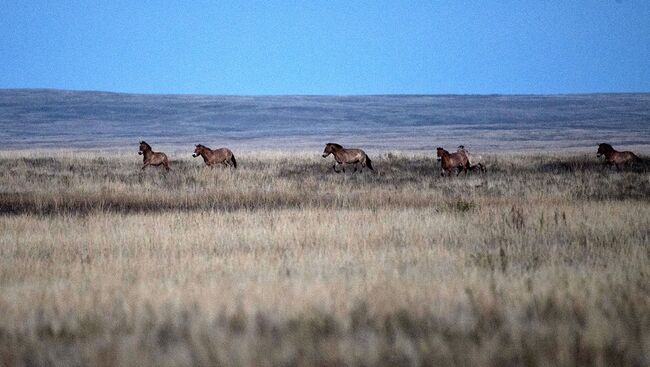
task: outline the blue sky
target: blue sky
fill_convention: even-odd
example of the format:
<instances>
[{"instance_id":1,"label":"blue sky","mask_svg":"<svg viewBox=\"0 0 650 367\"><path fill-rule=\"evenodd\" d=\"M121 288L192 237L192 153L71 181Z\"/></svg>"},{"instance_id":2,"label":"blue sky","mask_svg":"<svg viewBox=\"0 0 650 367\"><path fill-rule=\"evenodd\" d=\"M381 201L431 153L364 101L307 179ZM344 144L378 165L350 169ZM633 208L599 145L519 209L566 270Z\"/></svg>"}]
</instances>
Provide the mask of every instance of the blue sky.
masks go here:
<instances>
[{"instance_id":1,"label":"blue sky","mask_svg":"<svg viewBox=\"0 0 650 367\"><path fill-rule=\"evenodd\" d=\"M24 1L4 0L0 7L0 88L49 88L150 93L250 94L489 94L611 92L650 92L650 0L525 1L265 1Z\"/></svg>"}]
</instances>

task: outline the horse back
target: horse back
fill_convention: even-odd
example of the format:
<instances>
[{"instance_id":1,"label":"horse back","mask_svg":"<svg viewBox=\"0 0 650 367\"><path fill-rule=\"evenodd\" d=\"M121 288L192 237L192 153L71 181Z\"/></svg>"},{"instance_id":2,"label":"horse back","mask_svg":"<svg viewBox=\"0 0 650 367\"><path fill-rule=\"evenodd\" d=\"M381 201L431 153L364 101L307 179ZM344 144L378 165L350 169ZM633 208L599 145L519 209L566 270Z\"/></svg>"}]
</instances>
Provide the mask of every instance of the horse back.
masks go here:
<instances>
[{"instance_id":1,"label":"horse back","mask_svg":"<svg viewBox=\"0 0 650 367\"><path fill-rule=\"evenodd\" d=\"M363 159L366 155L364 151L360 149L353 148L351 149L342 149L338 151L338 153L337 157L344 163L349 163L358 161L362 161Z\"/></svg>"},{"instance_id":2,"label":"horse back","mask_svg":"<svg viewBox=\"0 0 650 367\"><path fill-rule=\"evenodd\" d=\"M444 169L450 169L461 166L466 166L468 162L468 158L464 152L459 152L451 153L447 153L441 157L441 164Z\"/></svg>"},{"instance_id":3,"label":"horse back","mask_svg":"<svg viewBox=\"0 0 650 367\"><path fill-rule=\"evenodd\" d=\"M219 149L212 150L210 156L210 162L213 163L220 163L229 159L233 155L230 149L226 148L217 148Z\"/></svg>"},{"instance_id":4,"label":"horse back","mask_svg":"<svg viewBox=\"0 0 650 367\"><path fill-rule=\"evenodd\" d=\"M150 151L149 153L144 155L143 160L143 162L148 163L153 165L157 165L168 161L167 155L165 153L161 152L156 152Z\"/></svg>"},{"instance_id":5,"label":"horse back","mask_svg":"<svg viewBox=\"0 0 650 367\"><path fill-rule=\"evenodd\" d=\"M160 164L164 162L168 162L168 158L166 154L162 152L156 152L153 154L152 161L155 161L156 164Z\"/></svg>"},{"instance_id":6,"label":"horse back","mask_svg":"<svg viewBox=\"0 0 650 367\"><path fill-rule=\"evenodd\" d=\"M624 163L632 161L639 159L638 158L635 154L630 151L625 151L621 152L617 152L617 157L614 158L620 163Z\"/></svg>"},{"instance_id":7,"label":"horse back","mask_svg":"<svg viewBox=\"0 0 650 367\"><path fill-rule=\"evenodd\" d=\"M468 161L468 159L467 155L463 152L458 152L454 153L450 153L449 155L453 163L459 165L466 165Z\"/></svg>"},{"instance_id":8,"label":"horse back","mask_svg":"<svg viewBox=\"0 0 650 367\"><path fill-rule=\"evenodd\" d=\"M228 148L227 148L223 147L225 148L220 148L215 151L218 151L222 154L227 157L231 156L233 154L231 150Z\"/></svg>"}]
</instances>

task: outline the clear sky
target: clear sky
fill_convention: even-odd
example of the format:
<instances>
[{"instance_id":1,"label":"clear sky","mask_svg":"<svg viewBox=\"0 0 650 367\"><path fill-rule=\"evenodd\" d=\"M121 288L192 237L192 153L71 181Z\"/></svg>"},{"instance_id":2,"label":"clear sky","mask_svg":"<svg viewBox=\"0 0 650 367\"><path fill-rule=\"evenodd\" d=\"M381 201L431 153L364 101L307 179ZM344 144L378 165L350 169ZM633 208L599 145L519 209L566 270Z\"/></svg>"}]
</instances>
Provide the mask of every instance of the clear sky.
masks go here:
<instances>
[{"instance_id":1,"label":"clear sky","mask_svg":"<svg viewBox=\"0 0 650 367\"><path fill-rule=\"evenodd\" d=\"M390 1L125 1L43 1L5 0L0 3L0 88L48 88L155 93L247 94L447 94L622 92L650 92L650 0L598 0Z\"/></svg>"}]
</instances>

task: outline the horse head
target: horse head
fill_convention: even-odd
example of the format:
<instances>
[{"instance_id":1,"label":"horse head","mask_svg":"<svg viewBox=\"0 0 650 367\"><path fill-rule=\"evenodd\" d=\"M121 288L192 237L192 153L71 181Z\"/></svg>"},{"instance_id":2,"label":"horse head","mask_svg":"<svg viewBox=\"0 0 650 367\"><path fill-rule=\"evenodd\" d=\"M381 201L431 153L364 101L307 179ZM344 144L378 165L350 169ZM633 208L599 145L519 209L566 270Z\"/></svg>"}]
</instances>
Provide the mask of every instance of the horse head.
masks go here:
<instances>
[{"instance_id":1,"label":"horse head","mask_svg":"<svg viewBox=\"0 0 650 367\"><path fill-rule=\"evenodd\" d=\"M334 143L327 143L323 152L322 157L325 158L330 154L333 154L334 152L343 148L341 145Z\"/></svg>"},{"instance_id":2,"label":"horse head","mask_svg":"<svg viewBox=\"0 0 650 367\"><path fill-rule=\"evenodd\" d=\"M192 155L192 157L197 157L202 154L202 153L206 147L201 144L197 144L195 147L195 149Z\"/></svg>"},{"instance_id":3,"label":"horse head","mask_svg":"<svg viewBox=\"0 0 650 367\"><path fill-rule=\"evenodd\" d=\"M610 144L604 143L602 143L598 145L597 157L602 157L600 156L605 155L615 150L613 148Z\"/></svg>"},{"instance_id":4,"label":"horse head","mask_svg":"<svg viewBox=\"0 0 650 367\"><path fill-rule=\"evenodd\" d=\"M139 145L139 149L138 154L140 155L144 154L145 151L150 151L151 149L150 145L144 141L140 141Z\"/></svg>"},{"instance_id":5,"label":"horse head","mask_svg":"<svg viewBox=\"0 0 650 367\"><path fill-rule=\"evenodd\" d=\"M441 147L438 147L436 148L437 152L437 160L440 161L441 161L442 157L449 153Z\"/></svg>"}]
</instances>

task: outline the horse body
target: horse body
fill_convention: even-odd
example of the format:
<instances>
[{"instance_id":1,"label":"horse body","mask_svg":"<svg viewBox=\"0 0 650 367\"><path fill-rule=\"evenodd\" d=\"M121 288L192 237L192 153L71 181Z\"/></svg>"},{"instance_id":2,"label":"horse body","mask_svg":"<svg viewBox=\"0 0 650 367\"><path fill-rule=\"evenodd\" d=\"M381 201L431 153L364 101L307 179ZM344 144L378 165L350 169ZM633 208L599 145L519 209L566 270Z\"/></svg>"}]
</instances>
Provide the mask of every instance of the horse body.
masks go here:
<instances>
[{"instance_id":1,"label":"horse body","mask_svg":"<svg viewBox=\"0 0 650 367\"><path fill-rule=\"evenodd\" d=\"M459 145L457 151L457 152L465 155L468 161L468 167L470 170L479 169L480 172L486 172L486 169L483 160L482 156L478 155L471 154L467 151L463 145Z\"/></svg>"},{"instance_id":2,"label":"horse body","mask_svg":"<svg viewBox=\"0 0 650 367\"><path fill-rule=\"evenodd\" d=\"M604 156L606 163L615 165L618 170L622 166L630 163L640 159L635 154L629 151L617 151L609 144L605 143L601 143L598 148L597 157Z\"/></svg>"},{"instance_id":3,"label":"horse body","mask_svg":"<svg viewBox=\"0 0 650 367\"><path fill-rule=\"evenodd\" d=\"M163 165L168 172L170 170L168 157L165 153L161 152L154 152L149 144L144 141L141 141L139 147L138 155L143 155L143 164L142 171L149 165L154 166L158 166Z\"/></svg>"},{"instance_id":4,"label":"horse body","mask_svg":"<svg viewBox=\"0 0 650 367\"><path fill-rule=\"evenodd\" d=\"M458 169L457 175L459 175L461 171L467 172L468 164L468 160L466 155L462 152L450 153L441 147L437 147L437 158L441 163L441 169L442 167L441 175L444 176L445 170L449 175L453 169Z\"/></svg>"},{"instance_id":5,"label":"horse body","mask_svg":"<svg viewBox=\"0 0 650 367\"><path fill-rule=\"evenodd\" d=\"M195 148L194 152L191 156L196 157L201 156L207 166L212 167L216 164L222 164L225 166L232 166L233 168L237 168L237 163L233 153L230 149L226 148L219 148L213 150L201 144L197 144Z\"/></svg>"},{"instance_id":6,"label":"horse body","mask_svg":"<svg viewBox=\"0 0 650 367\"><path fill-rule=\"evenodd\" d=\"M335 143L327 143L322 156L324 159L331 154L334 156L335 162L333 168L336 173L339 173L336 168L337 164L342 167L343 172L345 172L344 164L354 164L355 166L354 172L358 171L357 164L362 165L360 170L362 173L363 167L367 167L371 170L374 170L371 160L363 150L354 148L350 149L344 148L340 145Z\"/></svg>"}]
</instances>

